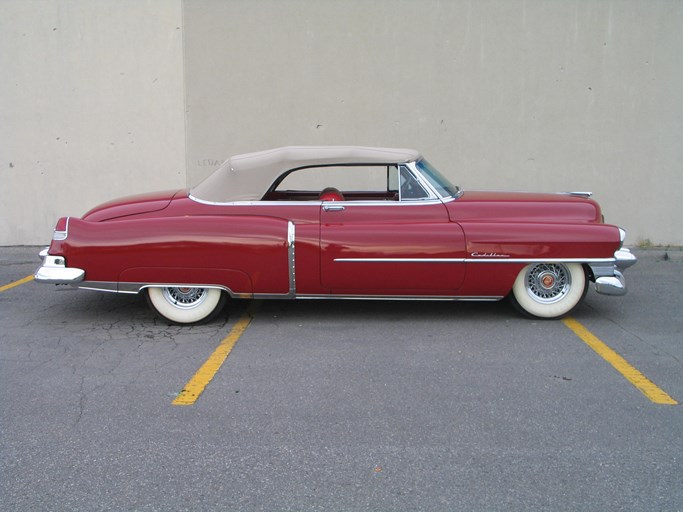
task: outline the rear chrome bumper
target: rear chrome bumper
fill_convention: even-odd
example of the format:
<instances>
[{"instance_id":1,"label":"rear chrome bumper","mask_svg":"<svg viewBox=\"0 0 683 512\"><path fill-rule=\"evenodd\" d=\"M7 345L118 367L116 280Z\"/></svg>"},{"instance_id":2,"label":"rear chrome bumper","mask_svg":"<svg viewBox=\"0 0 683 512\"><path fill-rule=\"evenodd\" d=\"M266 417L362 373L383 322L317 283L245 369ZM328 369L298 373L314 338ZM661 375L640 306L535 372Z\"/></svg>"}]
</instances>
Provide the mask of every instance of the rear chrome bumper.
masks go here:
<instances>
[{"instance_id":1,"label":"rear chrome bumper","mask_svg":"<svg viewBox=\"0 0 683 512\"><path fill-rule=\"evenodd\" d=\"M593 274L595 291L600 294L620 296L627 294L627 289L623 272L637 262L637 258L627 249L623 248L615 252L613 264L589 264Z\"/></svg>"},{"instance_id":2,"label":"rear chrome bumper","mask_svg":"<svg viewBox=\"0 0 683 512\"><path fill-rule=\"evenodd\" d=\"M82 281L85 275L85 271L81 269L70 267L66 267L66 262L64 256L54 256L48 254L48 248L44 248L39 254L43 261L42 265L39 267L34 275L34 280L41 283L54 284L76 284Z\"/></svg>"}]
</instances>

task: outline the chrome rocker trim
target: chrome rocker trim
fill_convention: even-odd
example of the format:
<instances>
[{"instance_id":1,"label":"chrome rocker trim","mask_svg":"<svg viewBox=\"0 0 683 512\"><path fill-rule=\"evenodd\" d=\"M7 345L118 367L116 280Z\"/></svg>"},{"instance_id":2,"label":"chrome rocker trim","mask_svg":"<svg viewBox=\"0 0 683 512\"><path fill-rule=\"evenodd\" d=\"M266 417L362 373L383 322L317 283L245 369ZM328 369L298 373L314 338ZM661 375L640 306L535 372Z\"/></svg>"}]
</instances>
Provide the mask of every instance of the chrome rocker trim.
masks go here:
<instances>
[{"instance_id":1,"label":"chrome rocker trim","mask_svg":"<svg viewBox=\"0 0 683 512\"><path fill-rule=\"evenodd\" d=\"M404 300L441 301L498 301L504 298L503 296L454 296L410 295L372 295L334 294L302 294L295 297L297 299L337 299L360 300L402 301Z\"/></svg>"},{"instance_id":2,"label":"chrome rocker trim","mask_svg":"<svg viewBox=\"0 0 683 512\"><path fill-rule=\"evenodd\" d=\"M224 286L212 284L212 285L192 283L143 283L121 282L89 281L82 281L76 285L80 289L103 292L126 294L137 294L146 288L157 287L165 288L168 287L190 287L195 288L218 289L226 291L231 297L238 298L250 298L245 295L233 293L230 289Z\"/></svg>"},{"instance_id":3,"label":"chrome rocker trim","mask_svg":"<svg viewBox=\"0 0 683 512\"><path fill-rule=\"evenodd\" d=\"M34 275L34 280L41 283L52 284L61 284L76 285L84 280L85 270L72 267L66 267L66 262L64 256L54 256L48 254L48 248L44 248L39 254L43 261L42 265L38 268Z\"/></svg>"}]
</instances>

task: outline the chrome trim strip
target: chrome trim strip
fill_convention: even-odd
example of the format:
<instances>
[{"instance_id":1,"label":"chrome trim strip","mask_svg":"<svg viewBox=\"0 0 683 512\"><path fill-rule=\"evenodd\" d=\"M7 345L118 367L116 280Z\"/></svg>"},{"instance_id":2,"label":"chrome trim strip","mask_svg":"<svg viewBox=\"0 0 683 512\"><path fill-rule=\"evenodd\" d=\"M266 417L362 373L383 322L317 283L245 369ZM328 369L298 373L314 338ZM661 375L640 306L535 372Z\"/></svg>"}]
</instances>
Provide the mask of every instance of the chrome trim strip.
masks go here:
<instances>
[{"instance_id":1,"label":"chrome trim strip","mask_svg":"<svg viewBox=\"0 0 683 512\"><path fill-rule=\"evenodd\" d=\"M443 301L500 301L504 296L442 296L420 295L399 295L395 296L387 295L383 296L377 295L349 294L303 294L299 295L295 293L279 294L257 293L253 294L233 293L229 288L218 285L158 283L151 284L139 283L126 283L85 281L79 284L77 288L111 293L132 294L137 294L145 288L156 287L165 287L188 286L206 288L214 288L226 291L232 298L241 299L321 299L376 300L408 300Z\"/></svg>"},{"instance_id":2,"label":"chrome trim strip","mask_svg":"<svg viewBox=\"0 0 683 512\"><path fill-rule=\"evenodd\" d=\"M188 198L198 203L213 206L254 206L258 205L265 206L289 205L296 206L314 205L318 206L322 204L322 201L316 199L308 201L253 201L255 200L243 201L217 202L200 199L188 193Z\"/></svg>"},{"instance_id":3,"label":"chrome trim strip","mask_svg":"<svg viewBox=\"0 0 683 512\"><path fill-rule=\"evenodd\" d=\"M83 281L77 286L80 289L113 293L122 293L135 294L139 293L139 290L142 285L142 283L135 285L132 283L103 282L90 281ZM119 285L128 285L137 286L137 288L129 290L120 290Z\"/></svg>"},{"instance_id":4,"label":"chrome trim strip","mask_svg":"<svg viewBox=\"0 0 683 512\"><path fill-rule=\"evenodd\" d=\"M406 200L402 201L388 200L368 200L336 201L333 203L326 203L345 207L364 206L406 206L429 205L443 204L441 200L435 199L417 199L415 200ZM283 201L276 203L281 205L286 204L293 204L290 202ZM311 203L303 203L307 205Z\"/></svg>"},{"instance_id":5,"label":"chrome trim strip","mask_svg":"<svg viewBox=\"0 0 683 512\"><path fill-rule=\"evenodd\" d=\"M479 259L477 258L467 258L465 263L613 263L615 258L500 258L498 259L494 258L490 259L484 258Z\"/></svg>"},{"instance_id":6,"label":"chrome trim strip","mask_svg":"<svg viewBox=\"0 0 683 512\"><path fill-rule=\"evenodd\" d=\"M227 287L220 285L215 285L179 283L150 283L112 282L84 281L78 284L78 288L95 291L125 294L138 294L144 289L152 287L192 287L203 288L220 289L226 291L231 296L241 298L239 294L235 294Z\"/></svg>"},{"instance_id":7,"label":"chrome trim strip","mask_svg":"<svg viewBox=\"0 0 683 512\"><path fill-rule=\"evenodd\" d=\"M336 258L333 262L399 262L406 263L404 262L413 263L462 263L466 261L464 258Z\"/></svg>"},{"instance_id":8,"label":"chrome trim strip","mask_svg":"<svg viewBox=\"0 0 683 512\"><path fill-rule=\"evenodd\" d=\"M378 263L387 262L433 263L614 263L616 258L527 258L529 259L521 258L336 258L333 262L374 262Z\"/></svg>"},{"instance_id":9,"label":"chrome trim strip","mask_svg":"<svg viewBox=\"0 0 683 512\"><path fill-rule=\"evenodd\" d=\"M421 178L422 183L425 183L434 196L441 199L442 202L448 202L456 199L462 196L464 192L460 187L455 186L458 190L456 196L449 195L443 196L433 187L430 181L426 178L424 176L417 165L418 160L411 161L404 164L402 164L407 166L416 174Z\"/></svg>"},{"instance_id":10,"label":"chrome trim strip","mask_svg":"<svg viewBox=\"0 0 683 512\"><path fill-rule=\"evenodd\" d=\"M296 299L313 299L368 300L414 300L437 301L498 301L504 298L504 296L441 296L419 295L397 295L391 296L342 294L304 294L296 296ZM256 295L256 293L254 298L262 298Z\"/></svg>"},{"instance_id":11,"label":"chrome trim strip","mask_svg":"<svg viewBox=\"0 0 683 512\"><path fill-rule=\"evenodd\" d=\"M389 200L371 200L363 201L365 200L351 201L334 201L335 204L343 205L344 207L361 206L405 206L430 205L443 204L441 200L434 198L430 198L426 199L404 200L401 201Z\"/></svg>"},{"instance_id":12,"label":"chrome trim strip","mask_svg":"<svg viewBox=\"0 0 683 512\"><path fill-rule=\"evenodd\" d=\"M292 247L294 245L295 241L295 226L293 222L292 221L288 221L288 230L287 239L288 247Z\"/></svg>"},{"instance_id":13,"label":"chrome trim strip","mask_svg":"<svg viewBox=\"0 0 683 512\"><path fill-rule=\"evenodd\" d=\"M296 298L296 296L289 293L283 294L256 293L250 295L247 297L236 297L239 298L257 299L270 300L292 300Z\"/></svg>"},{"instance_id":14,"label":"chrome trim strip","mask_svg":"<svg viewBox=\"0 0 683 512\"><path fill-rule=\"evenodd\" d=\"M309 206L313 206L320 207L324 202L319 200L303 201L243 201L221 202L213 202L199 199L189 194L188 198L199 203L212 206ZM345 206L408 206L422 205L443 204L442 200L435 198L430 199L420 199L412 201L376 200L335 201L335 203Z\"/></svg>"},{"instance_id":15,"label":"chrome trim strip","mask_svg":"<svg viewBox=\"0 0 683 512\"><path fill-rule=\"evenodd\" d=\"M288 236L287 240L288 244L288 257L289 279L289 291L288 296L293 298L296 294L296 278L295 255L295 242L296 236L295 225L292 221L288 221Z\"/></svg>"},{"instance_id":16,"label":"chrome trim strip","mask_svg":"<svg viewBox=\"0 0 683 512\"><path fill-rule=\"evenodd\" d=\"M437 201L440 202L440 196L434 189L429 182L418 169L415 160L404 164L399 164L399 178L400 176L400 167L405 167L429 195L430 196L427 198L405 199L401 196L400 187L399 188L400 201L401 203L405 202L422 204L427 201L439 200Z\"/></svg>"}]
</instances>

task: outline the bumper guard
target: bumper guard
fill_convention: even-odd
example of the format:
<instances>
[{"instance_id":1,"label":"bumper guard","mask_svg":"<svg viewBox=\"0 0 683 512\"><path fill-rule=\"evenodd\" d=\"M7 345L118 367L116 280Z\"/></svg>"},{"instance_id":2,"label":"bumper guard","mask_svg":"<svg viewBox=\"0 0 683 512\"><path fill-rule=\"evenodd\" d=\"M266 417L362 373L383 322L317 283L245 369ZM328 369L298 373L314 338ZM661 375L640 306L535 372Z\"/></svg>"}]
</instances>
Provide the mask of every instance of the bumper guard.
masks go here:
<instances>
[{"instance_id":1,"label":"bumper guard","mask_svg":"<svg viewBox=\"0 0 683 512\"><path fill-rule=\"evenodd\" d=\"M54 284L70 284L74 285L82 281L85 275L85 271L81 269L70 267L66 267L66 262L64 256L54 256L48 254L48 248L44 248L39 254L43 261L42 265L39 267L34 275L34 280L41 283Z\"/></svg>"},{"instance_id":2,"label":"bumper guard","mask_svg":"<svg viewBox=\"0 0 683 512\"><path fill-rule=\"evenodd\" d=\"M627 294L627 289L623 272L637 262L636 256L631 253L629 249L623 248L615 252L614 258L615 260L613 264L590 264L594 279L594 287L596 292L601 294L618 296Z\"/></svg>"}]
</instances>

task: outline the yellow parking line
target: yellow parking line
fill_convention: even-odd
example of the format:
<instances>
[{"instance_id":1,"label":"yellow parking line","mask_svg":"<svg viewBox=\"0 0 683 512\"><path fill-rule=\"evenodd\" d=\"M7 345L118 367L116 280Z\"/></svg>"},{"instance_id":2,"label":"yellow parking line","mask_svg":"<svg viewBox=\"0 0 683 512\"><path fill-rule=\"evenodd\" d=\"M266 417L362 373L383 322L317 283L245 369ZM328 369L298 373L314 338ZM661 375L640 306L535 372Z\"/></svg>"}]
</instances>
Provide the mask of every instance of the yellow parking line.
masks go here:
<instances>
[{"instance_id":1,"label":"yellow parking line","mask_svg":"<svg viewBox=\"0 0 683 512\"><path fill-rule=\"evenodd\" d=\"M253 316L251 312L247 311L237 322L227 336L221 341L216 349L184 387L172 403L174 405L193 405L218 371L238 340L245 331L252 320Z\"/></svg>"},{"instance_id":2,"label":"yellow parking line","mask_svg":"<svg viewBox=\"0 0 683 512\"><path fill-rule=\"evenodd\" d=\"M4 292L8 290L26 283L31 281L35 278L33 277L35 276L31 275L19 280L0 287L0 292Z\"/></svg>"},{"instance_id":3,"label":"yellow parking line","mask_svg":"<svg viewBox=\"0 0 683 512\"><path fill-rule=\"evenodd\" d=\"M633 385L638 389L649 399L656 404L675 405L679 403L661 389L646 377L621 356L589 331L581 324L572 318L566 318L562 322L570 329L583 341L599 355L609 363Z\"/></svg>"}]
</instances>

